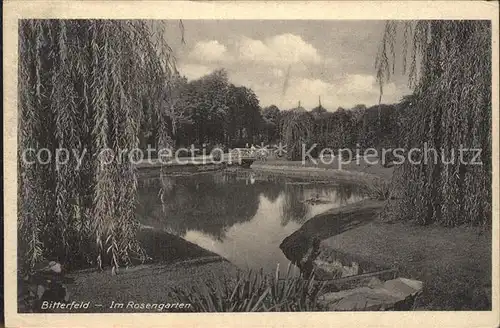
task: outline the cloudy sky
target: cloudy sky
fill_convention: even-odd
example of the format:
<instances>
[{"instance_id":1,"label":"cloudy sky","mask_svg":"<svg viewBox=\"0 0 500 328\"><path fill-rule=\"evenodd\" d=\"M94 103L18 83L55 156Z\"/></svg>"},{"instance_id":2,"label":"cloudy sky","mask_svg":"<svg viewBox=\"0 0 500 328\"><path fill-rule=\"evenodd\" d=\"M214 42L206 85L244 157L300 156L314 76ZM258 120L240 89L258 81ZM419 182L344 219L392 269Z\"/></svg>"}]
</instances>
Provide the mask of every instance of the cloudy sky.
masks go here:
<instances>
[{"instance_id":1,"label":"cloudy sky","mask_svg":"<svg viewBox=\"0 0 500 328\"><path fill-rule=\"evenodd\" d=\"M256 93L262 106L274 104L283 109L295 107L301 100L301 105L308 109L316 107L319 95L323 105L330 110L334 110L340 106L348 108L358 104L374 105L378 103L379 89L375 79L374 63L385 23L381 21L313 21L289 20L285 21L253 20L183 20L185 32L185 44L180 43L179 21L168 22L166 36L176 56L179 71L189 79L195 79L207 74L218 68L225 68L232 83L249 87ZM396 103L402 96L408 94L407 79L399 73L395 75L385 87L382 103ZM282 93L286 84L286 92Z\"/></svg>"}]
</instances>

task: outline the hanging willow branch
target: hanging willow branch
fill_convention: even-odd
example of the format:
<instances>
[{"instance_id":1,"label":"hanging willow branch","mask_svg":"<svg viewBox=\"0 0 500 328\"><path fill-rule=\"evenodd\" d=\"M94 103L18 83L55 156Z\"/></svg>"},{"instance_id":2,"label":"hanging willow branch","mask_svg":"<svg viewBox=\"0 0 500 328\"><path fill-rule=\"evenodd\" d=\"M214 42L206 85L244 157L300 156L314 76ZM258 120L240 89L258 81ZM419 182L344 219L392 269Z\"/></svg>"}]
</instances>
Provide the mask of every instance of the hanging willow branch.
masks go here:
<instances>
[{"instance_id":1,"label":"hanging willow branch","mask_svg":"<svg viewBox=\"0 0 500 328\"><path fill-rule=\"evenodd\" d=\"M415 148L424 149L424 144L438 151L438 160L419 165L412 164L407 161L400 167L394 188L401 195L386 208L384 215L402 219L410 219L423 224L438 222L446 225L469 224L491 224L491 25L489 21L418 21L401 23L388 23L382 41L381 49L377 57L377 77L382 93L384 83L389 76L394 63L393 44L397 39L396 26L403 26L403 69L408 73L410 86L415 86L411 109L404 121L405 149ZM465 149L481 149L481 165L464 164L460 162L460 148ZM473 153L467 152L463 159L471 161ZM442 153L444 158L449 164L442 162Z\"/></svg>"},{"instance_id":2,"label":"hanging willow branch","mask_svg":"<svg viewBox=\"0 0 500 328\"><path fill-rule=\"evenodd\" d=\"M19 219L19 249L22 269L28 270L43 258L56 258L71 265L92 264L120 266L129 263L132 255L141 257L143 254L135 238L138 225L135 215L137 181L134 166L128 159L128 154L120 162L117 158L109 164L104 164L101 152L108 147L116 155L123 149L131 150L138 146L139 127L147 111L159 116L165 100L165 84L176 70L171 50L165 42L161 25L147 21L77 20L21 20L19 26ZM23 151L28 148L39 149L48 148L53 156L58 148L67 149L70 155L67 164L56 166L53 159L50 164L28 164L22 160ZM72 152L86 155L80 165Z\"/></svg>"},{"instance_id":3,"label":"hanging willow branch","mask_svg":"<svg viewBox=\"0 0 500 328\"><path fill-rule=\"evenodd\" d=\"M311 137L314 125L313 117L308 112L297 109L293 109L286 113L283 119L282 133L284 142L287 146L287 158L291 160L296 160L301 159L302 153L302 147L307 144Z\"/></svg>"}]
</instances>

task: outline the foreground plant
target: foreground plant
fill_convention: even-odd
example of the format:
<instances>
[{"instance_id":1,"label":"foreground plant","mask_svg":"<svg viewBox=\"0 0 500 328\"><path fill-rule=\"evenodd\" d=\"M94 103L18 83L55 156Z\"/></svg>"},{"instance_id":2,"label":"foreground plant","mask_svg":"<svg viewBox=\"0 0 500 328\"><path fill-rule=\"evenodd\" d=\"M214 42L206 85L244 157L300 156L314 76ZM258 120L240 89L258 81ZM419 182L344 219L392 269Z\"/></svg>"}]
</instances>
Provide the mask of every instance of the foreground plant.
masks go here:
<instances>
[{"instance_id":1,"label":"foreground plant","mask_svg":"<svg viewBox=\"0 0 500 328\"><path fill-rule=\"evenodd\" d=\"M376 178L366 182L362 189L363 191L369 198L377 200L385 200L389 199L390 195L390 183L380 178Z\"/></svg>"},{"instance_id":2,"label":"foreground plant","mask_svg":"<svg viewBox=\"0 0 500 328\"><path fill-rule=\"evenodd\" d=\"M230 280L222 281L218 279L208 282L201 283L188 289L178 288L174 289L171 296L180 302L192 304L191 311L196 312L251 312L274 311L316 311L320 309L316 300L324 287L323 283L315 281L313 275L307 279L301 276L294 276L291 271L291 265L289 265L285 276L281 278L278 267L274 276L264 274L262 269L258 274L250 271L246 274L239 273L236 280Z\"/></svg>"}]
</instances>

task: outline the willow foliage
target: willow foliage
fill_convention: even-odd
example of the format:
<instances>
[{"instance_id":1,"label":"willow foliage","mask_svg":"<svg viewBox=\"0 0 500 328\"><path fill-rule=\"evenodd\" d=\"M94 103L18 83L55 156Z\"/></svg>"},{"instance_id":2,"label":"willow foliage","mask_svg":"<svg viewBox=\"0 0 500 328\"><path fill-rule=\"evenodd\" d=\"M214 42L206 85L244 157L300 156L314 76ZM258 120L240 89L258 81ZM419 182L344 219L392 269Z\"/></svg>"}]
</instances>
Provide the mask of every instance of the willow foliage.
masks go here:
<instances>
[{"instance_id":1,"label":"willow foliage","mask_svg":"<svg viewBox=\"0 0 500 328\"><path fill-rule=\"evenodd\" d=\"M79 20L21 20L19 26L19 167L18 238L20 266L27 271L44 258L56 258L71 265L91 264L119 266L130 262L132 256L144 256L135 238L138 223L135 218L137 180L134 165L125 154L120 162L118 156L119 150L136 148L138 144L138 131L145 112L155 113L159 122L167 120L161 109L166 100L165 87L175 69L170 50L163 37L163 32L160 27L145 21ZM28 148L37 151L45 147L53 158L47 165L35 160L29 163L23 160L23 154ZM53 159L57 149L66 149L69 153L67 164L57 166ZM103 162L111 153L117 155L109 165ZM163 132L158 135L160 145L168 138ZM80 166L74 152L84 156ZM106 156L99 155L103 149L112 149L105 152Z\"/></svg>"},{"instance_id":2,"label":"willow foliage","mask_svg":"<svg viewBox=\"0 0 500 328\"><path fill-rule=\"evenodd\" d=\"M310 113L306 112L304 109L299 107L300 108L293 109L287 112L283 117L282 134L283 140L287 148L287 158L290 160L297 160L301 159L302 155L303 146L308 147L311 141L314 125L314 121Z\"/></svg>"},{"instance_id":3,"label":"willow foliage","mask_svg":"<svg viewBox=\"0 0 500 328\"><path fill-rule=\"evenodd\" d=\"M387 206L384 214L396 218L413 220L422 224L437 222L446 225L469 224L489 224L491 220L491 185L492 181L491 150L491 26L489 21L418 21L401 23L392 22L387 23L376 65L382 93L383 83L394 73L395 51L398 34L403 33L403 68L409 75L410 86L415 87L408 115L404 121L404 145L406 149L417 148L424 150L424 144L438 151L438 161L428 160L426 164L414 165L407 161L399 168L393 186L398 198ZM481 165L463 164L472 160L473 152L463 152L464 162L460 162L460 149L481 149ZM430 153L428 158L432 159L434 155Z\"/></svg>"}]
</instances>

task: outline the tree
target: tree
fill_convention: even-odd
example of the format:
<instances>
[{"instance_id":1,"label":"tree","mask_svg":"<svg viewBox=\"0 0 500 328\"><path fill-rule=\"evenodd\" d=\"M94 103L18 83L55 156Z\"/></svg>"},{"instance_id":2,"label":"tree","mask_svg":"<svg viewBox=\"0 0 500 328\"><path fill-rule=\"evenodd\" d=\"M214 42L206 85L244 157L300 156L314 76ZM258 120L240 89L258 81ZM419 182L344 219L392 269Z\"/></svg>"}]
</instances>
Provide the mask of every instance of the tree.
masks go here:
<instances>
[{"instance_id":1,"label":"tree","mask_svg":"<svg viewBox=\"0 0 500 328\"><path fill-rule=\"evenodd\" d=\"M135 149L139 143L139 130L145 112L151 113L161 125L163 118L161 114L166 83L174 70L168 45L164 41L161 26L144 21L110 20L21 20L19 27L19 161L18 178L19 220L18 247L21 270L28 271L45 258L53 258L70 265L96 264L101 265L111 264L114 269L131 261L131 256L144 256L135 238L138 225L135 215L137 181L134 165L128 160L105 162L110 152L100 153L107 148L117 155L120 149ZM57 149L75 150L85 155L81 167L74 156L69 156L66 164L57 166L53 160L48 164L32 163L22 160L24 150L47 148L53 155ZM165 135L158 135L159 143L165 142Z\"/></svg>"},{"instance_id":2,"label":"tree","mask_svg":"<svg viewBox=\"0 0 500 328\"><path fill-rule=\"evenodd\" d=\"M227 121L226 128L228 132L227 138L227 142L230 143L230 140L243 141L246 143L255 143L254 137L258 135L262 120L258 98L252 90L243 86L238 87L231 84L229 91Z\"/></svg>"},{"instance_id":3,"label":"tree","mask_svg":"<svg viewBox=\"0 0 500 328\"><path fill-rule=\"evenodd\" d=\"M311 110L312 115L316 118L318 118L322 115L328 111L319 103L319 105Z\"/></svg>"},{"instance_id":4,"label":"tree","mask_svg":"<svg viewBox=\"0 0 500 328\"><path fill-rule=\"evenodd\" d=\"M280 140L281 113L278 107L274 105L270 105L272 106L266 107L262 110L263 126L263 132L266 137L266 142L271 143L269 142Z\"/></svg>"},{"instance_id":5,"label":"tree","mask_svg":"<svg viewBox=\"0 0 500 328\"><path fill-rule=\"evenodd\" d=\"M280 112L279 108L277 106L273 105L263 108L262 113L263 118L264 118L269 121L275 123L279 120Z\"/></svg>"},{"instance_id":6,"label":"tree","mask_svg":"<svg viewBox=\"0 0 500 328\"><path fill-rule=\"evenodd\" d=\"M284 112L283 119L283 129L282 134L284 143L287 145L287 158L290 160L298 160L302 158L302 146L309 146L311 143L314 124L311 114L300 107Z\"/></svg>"},{"instance_id":7,"label":"tree","mask_svg":"<svg viewBox=\"0 0 500 328\"><path fill-rule=\"evenodd\" d=\"M187 88L187 79L176 74L167 84L164 103L165 103L164 112L170 123L170 130L165 132L169 135L171 135L174 140L175 145L178 146L180 142L181 131L183 126L192 124L191 114L187 109L186 97L182 97Z\"/></svg>"},{"instance_id":8,"label":"tree","mask_svg":"<svg viewBox=\"0 0 500 328\"><path fill-rule=\"evenodd\" d=\"M362 148L376 148L380 153L380 148L394 148L398 143L397 138L399 138L397 126L399 118L398 113L398 106L381 104L370 107L364 111L358 122L360 134L359 135L358 142Z\"/></svg>"},{"instance_id":9,"label":"tree","mask_svg":"<svg viewBox=\"0 0 500 328\"><path fill-rule=\"evenodd\" d=\"M409 84L415 87L412 104L404 125L406 149L415 148L423 149L424 144L437 150L450 164L444 163L441 158L416 165L405 161L397 173L393 188L399 195L384 211L384 215L413 220L422 224L437 222L447 225L468 224L491 224L491 181L492 177L491 154L491 21L425 21L400 23L387 22L376 63L378 80L383 92L383 85L394 71L396 37L401 26L405 37L403 56L403 66L409 69ZM473 165L461 162L459 149L482 149L480 159L483 165ZM465 161L471 160L472 154L468 152Z\"/></svg>"},{"instance_id":10,"label":"tree","mask_svg":"<svg viewBox=\"0 0 500 328\"><path fill-rule=\"evenodd\" d=\"M197 80L190 82L188 88L186 95L188 98L188 106L194 126L195 142L200 145L205 143L214 142L224 142L224 131L228 104L229 84L226 71L222 69L216 71Z\"/></svg>"}]
</instances>

